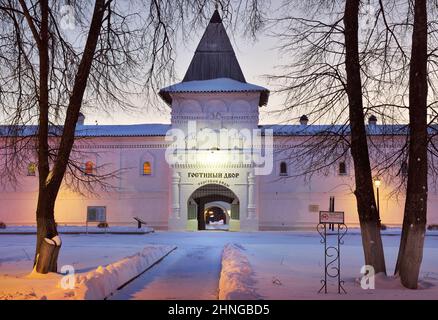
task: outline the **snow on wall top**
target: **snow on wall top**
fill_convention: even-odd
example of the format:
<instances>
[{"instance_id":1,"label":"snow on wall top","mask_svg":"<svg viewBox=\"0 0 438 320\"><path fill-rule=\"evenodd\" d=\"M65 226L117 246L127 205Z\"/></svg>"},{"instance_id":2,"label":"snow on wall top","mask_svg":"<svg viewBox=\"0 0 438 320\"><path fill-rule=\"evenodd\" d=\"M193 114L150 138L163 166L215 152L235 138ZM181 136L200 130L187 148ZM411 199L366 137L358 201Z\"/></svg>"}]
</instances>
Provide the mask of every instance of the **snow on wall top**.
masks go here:
<instances>
[{"instance_id":1,"label":"snow on wall top","mask_svg":"<svg viewBox=\"0 0 438 320\"><path fill-rule=\"evenodd\" d=\"M165 136L167 132L172 126L169 124L133 124L129 125L76 125L76 137L119 137L152 136ZM349 135L350 131L349 126L345 125L260 125L259 128L263 131L267 129L272 129L274 136L287 136L334 135ZM408 132L408 125L366 125L368 135L406 135ZM0 127L0 136L32 136L36 134L37 130L37 126L31 125L16 127L4 125ZM62 126L52 126L49 130L49 136L59 136L62 131ZM438 130L438 126L429 127L429 134L436 134Z\"/></svg>"},{"instance_id":2,"label":"snow on wall top","mask_svg":"<svg viewBox=\"0 0 438 320\"><path fill-rule=\"evenodd\" d=\"M150 136L165 136L167 131L171 128L170 124L133 124L129 125L77 125L75 135L78 137L119 137ZM18 127L6 126L0 126L0 136L31 136L37 134L37 126L33 125L29 125L27 126ZM49 136L59 136L62 132L62 126L57 127L53 126L49 128Z\"/></svg>"},{"instance_id":3,"label":"snow on wall top","mask_svg":"<svg viewBox=\"0 0 438 320\"><path fill-rule=\"evenodd\" d=\"M260 97L259 106L266 105L269 97L269 90L261 86L239 81L229 78L215 78L217 79L188 81L178 83L161 89L159 93L166 103L171 104L172 102L171 93L212 93L243 92L260 92Z\"/></svg>"},{"instance_id":4,"label":"snow on wall top","mask_svg":"<svg viewBox=\"0 0 438 320\"><path fill-rule=\"evenodd\" d=\"M76 135L85 137L90 136L153 136L165 136L167 131L171 128L171 124L135 124L133 125L80 125L76 127Z\"/></svg>"},{"instance_id":5,"label":"snow on wall top","mask_svg":"<svg viewBox=\"0 0 438 320\"><path fill-rule=\"evenodd\" d=\"M299 136L322 135L350 135L350 127L347 125L263 125L258 127L263 130L272 129L275 136ZM408 125L366 125L366 130L368 135L406 135L408 132ZM436 134L438 127L429 128L429 134Z\"/></svg>"},{"instance_id":6,"label":"snow on wall top","mask_svg":"<svg viewBox=\"0 0 438 320\"><path fill-rule=\"evenodd\" d=\"M244 82L240 82L236 80L228 78L215 78L217 79L203 80L199 80L183 82L178 83L161 89L161 91L170 92L180 93L189 92L252 92L269 91L264 87Z\"/></svg>"}]
</instances>

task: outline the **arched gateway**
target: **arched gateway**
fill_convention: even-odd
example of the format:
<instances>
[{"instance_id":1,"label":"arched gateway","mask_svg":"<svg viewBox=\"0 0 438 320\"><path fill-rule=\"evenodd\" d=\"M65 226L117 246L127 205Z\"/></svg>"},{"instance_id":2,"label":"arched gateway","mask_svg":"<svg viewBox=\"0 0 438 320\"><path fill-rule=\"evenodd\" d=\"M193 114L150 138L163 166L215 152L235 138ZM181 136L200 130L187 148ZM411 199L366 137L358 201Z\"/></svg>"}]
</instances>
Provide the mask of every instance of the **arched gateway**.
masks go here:
<instances>
[{"instance_id":1,"label":"arched gateway","mask_svg":"<svg viewBox=\"0 0 438 320\"><path fill-rule=\"evenodd\" d=\"M213 15L200 41L182 82L161 89L159 94L171 108L171 129L166 136L172 147L166 150L166 159L170 166L168 230L204 230L212 221L217 223L222 219L229 226L229 230L255 231L259 228L258 215L257 180L255 176L255 164L251 162L253 153L249 145L257 135L259 115L259 108L267 104L269 92L266 88L247 83L241 69L217 9Z\"/></svg>"},{"instance_id":2,"label":"arched gateway","mask_svg":"<svg viewBox=\"0 0 438 320\"><path fill-rule=\"evenodd\" d=\"M229 225L239 221L239 198L228 188L218 184L207 184L195 190L190 197L188 201L188 220L197 220L197 226L198 230L213 229L220 229L227 230Z\"/></svg>"}]
</instances>

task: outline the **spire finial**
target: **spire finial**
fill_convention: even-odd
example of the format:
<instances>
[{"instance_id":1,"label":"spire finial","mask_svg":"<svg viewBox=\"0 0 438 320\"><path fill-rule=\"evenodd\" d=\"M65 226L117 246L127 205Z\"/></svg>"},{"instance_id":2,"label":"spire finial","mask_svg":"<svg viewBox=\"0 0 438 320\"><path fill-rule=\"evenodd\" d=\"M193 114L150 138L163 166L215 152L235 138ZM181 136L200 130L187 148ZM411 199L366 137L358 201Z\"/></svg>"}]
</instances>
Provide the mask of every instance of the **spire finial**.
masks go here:
<instances>
[{"instance_id":1,"label":"spire finial","mask_svg":"<svg viewBox=\"0 0 438 320\"><path fill-rule=\"evenodd\" d=\"M222 21L222 20L219 13L218 9L219 5L219 1L217 0L215 2L215 10L210 20L210 23L221 23Z\"/></svg>"}]
</instances>

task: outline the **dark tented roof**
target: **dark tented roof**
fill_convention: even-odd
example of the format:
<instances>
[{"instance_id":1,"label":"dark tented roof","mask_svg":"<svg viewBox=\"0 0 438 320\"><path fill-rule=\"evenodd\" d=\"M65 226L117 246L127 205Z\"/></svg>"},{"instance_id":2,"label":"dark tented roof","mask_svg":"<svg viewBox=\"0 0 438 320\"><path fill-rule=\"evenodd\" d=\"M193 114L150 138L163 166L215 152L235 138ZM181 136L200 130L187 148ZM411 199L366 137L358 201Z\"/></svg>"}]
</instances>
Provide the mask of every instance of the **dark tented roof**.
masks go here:
<instances>
[{"instance_id":1,"label":"dark tented roof","mask_svg":"<svg viewBox=\"0 0 438 320\"><path fill-rule=\"evenodd\" d=\"M205 31L199 43L186 73L181 83L219 79L231 79L246 85L246 81L224 26L218 10L215 10ZM270 91L265 88L261 88L260 95L259 105L262 106L267 104ZM168 87L160 90L159 94L167 104L171 105L172 99ZM216 91L207 91L210 92L218 92Z\"/></svg>"},{"instance_id":2,"label":"dark tented roof","mask_svg":"<svg viewBox=\"0 0 438 320\"><path fill-rule=\"evenodd\" d=\"M218 78L230 78L242 82L246 82L227 33L217 10L216 9L200 41L187 71L182 82L198 80L208 80Z\"/></svg>"}]
</instances>

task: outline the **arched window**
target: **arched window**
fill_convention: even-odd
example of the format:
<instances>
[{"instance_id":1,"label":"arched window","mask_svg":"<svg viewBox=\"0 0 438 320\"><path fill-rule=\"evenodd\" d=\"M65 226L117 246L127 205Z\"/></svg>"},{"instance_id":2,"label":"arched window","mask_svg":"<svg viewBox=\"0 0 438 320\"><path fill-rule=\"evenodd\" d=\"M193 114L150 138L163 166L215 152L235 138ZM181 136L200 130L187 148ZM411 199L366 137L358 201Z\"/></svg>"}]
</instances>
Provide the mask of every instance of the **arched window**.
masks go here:
<instances>
[{"instance_id":1,"label":"arched window","mask_svg":"<svg viewBox=\"0 0 438 320\"><path fill-rule=\"evenodd\" d=\"M95 167L93 162L91 161L87 161L85 164L85 172L84 170L85 175L93 175L94 173Z\"/></svg>"},{"instance_id":2,"label":"arched window","mask_svg":"<svg viewBox=\"0 0 438 320\"><path fill-rule=\"evenodd\" d=\"M338 170L338 174L341 175L345 175L347 174L347 170L346 163L344 162L340 162L339 165Z\"/></svg>"},{"instance_id":3,"label":"arched window","mask_svg":"<svg viewBox=\"0 0 438 320\"><path fill-rule=\"evenodd\" d=\"M154 160L154 156L151 152L146 152L140 157L138 165L138 174L141 176L151 176L155 175L154 169L155 171Z\"/></svg>"},{"instance_id":4,"label":"arched window","mask_svg":"<svg viewBox=\"0 0 438 320\"><path fill-rule=\"evenodd\" d=\"M30 176L35 176L36 174L36 164L34 163L29 163L27 169L27 175Z\"/></svg>"},{"instance_id":5,"label":"arched window","mask_svg":"<svg viewBox=\"0 0 438 320\"><path fill-rule=\"evenodd\" d=\"M152 170L151 163L148 161L147 161L143 163L143 175L150 175L152 174Z\"/></svg>"},{"instance_id":6,"label":"arched window","mask_svg":"<svg viewBox=\"0 0 438 320\"><path fill-rule=\"evenodd\" d=\"M287 163L285 162L281 162L280 165L280 175L282 176L286 176L288 175L287 168Z\"/></svg>"}]
</instances>

